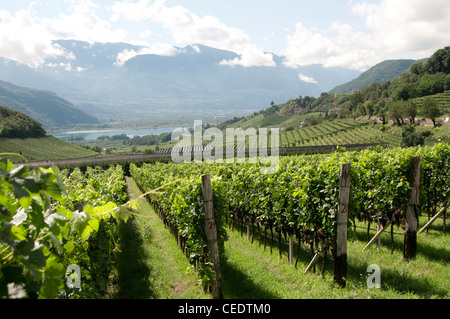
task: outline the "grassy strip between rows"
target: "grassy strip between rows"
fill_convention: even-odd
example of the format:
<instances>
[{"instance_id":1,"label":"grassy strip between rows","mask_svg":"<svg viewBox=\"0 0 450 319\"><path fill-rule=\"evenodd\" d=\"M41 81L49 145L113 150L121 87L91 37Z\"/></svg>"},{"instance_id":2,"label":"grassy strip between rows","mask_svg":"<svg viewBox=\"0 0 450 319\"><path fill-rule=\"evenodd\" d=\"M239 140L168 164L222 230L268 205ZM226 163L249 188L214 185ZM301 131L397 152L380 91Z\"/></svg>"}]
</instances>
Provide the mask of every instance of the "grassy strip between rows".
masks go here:
<instances>
[{"instance_id":1,"label":"grassy strip between rows","mask_svg":"<svg viewBox=\"0 0 450 319\"><path fill-rule=\"evenodd\" d=\"M239 230L228 230L228 239L225 243L225 256L222 256L222 275L224 294L225 298L314 299L366 299L371 298L386 299L427 298L446 299L450 298L450 273L449 268L450 256L448 236L444 236L442 229L442 219L438 219L431 227L428 233L418 234L418 254L415 260L408 262L403 261L403 236L394 235L394 251L391 255L391 240L389 231L382 235L380 251L375 243L365 251L361 251L367 243L366 229L357 228L355 232L349 230L347 285L345 289L334 285L331 256L329 254L323 278L322 275L322 257L317 261L315 271L304 272L313 257L307 246L302 246L298 263L296 269L295 262L297 251L295 246L293 264L288 264L287 245L283 244L284 249L280 260L278 245L274 240L272 254L270 250L270 237L267 241L267 246L264 250L264 242L260 245L256 234L253 241L247 241L245 229L242 238ZM373 263L381 268L381 288L368 289L367 278L373 272L367 272L367 267ZM420 217L420 227L426 223L427 217ZM395 226L393 231L398 233L403 232ZM374 236L376 232L371 230L370 235ZM361 227L367 226L360 223Z\"/></svg>"},{"instance_id":2,"label":"grassy strip between rows","mask_svg":"<svg viewBox=\"0 0 450 319\"><path fill-rule=\"evenodd\" d=\"M136 217L121 225L120 233L121 241L116 273L112 279L112 290L110 294L113 298L130 299L205 299L212 298L210 294L204 292L202 286L197 284L197 276L195 270L190 266L186 257L179 248L174 236L170 233L145 199L141 199ZM142 195L132 179L127 179L129 197L132 199Z\"/></svg>"},{"instance_id":3,"label":"grassy strip between rows","mask_svg":"<svg viewBox=\"0 0 450 319\"><path fill-rule=\"evenodd\" d=\"M227 239L225 243L225 251L221 258L222 280L224 299L338 299L353 298L357 299L378 298L384 299L427 298L450 299L450 274L448 267L450 259L449 238L442 233L442 219L438 219L430 228L428 233L423 233L418 236L418 251L417 258L410 262L404 262L402 252L403 236L394 235L394 251L391 255L391 241L388 230L381 238L381 246L379 252L376 243L363 253L362 249L366 244L366 230L358 227L355 232L349 230L348 253L348 276L346 289L334 286L331 256L330 255L322 278L322 257L318 260L315 271L304 272L312 257L307 247L302 247L297 267L295 267L296 247L294 251L294 263L289 265L287 258L287 245L283 244L284 249L281 258L274 240L271 253L269 238L265 249L263 241L259 243L257 233L252 242L247 240L245 230L242 237L239 229L231 230L227 228ZM118 298L191 299L208 299L212 297L197 284L196 274L179 248L173 236L166 228L145 200L142 200L139 210L139 216L122 225L121 234L123 240L116 278L114 297ZM371 264L377 264L381 270L381 288L368 289L367 284L368 273L366 268ZM141 195L133 180L129 179L128 185L131 198ZM420 217L421 228L426 222L426 217ZM395 227L394 232L402 232ZM376 231L370 232L372 237Z\"/></svg>"}]
</instances>

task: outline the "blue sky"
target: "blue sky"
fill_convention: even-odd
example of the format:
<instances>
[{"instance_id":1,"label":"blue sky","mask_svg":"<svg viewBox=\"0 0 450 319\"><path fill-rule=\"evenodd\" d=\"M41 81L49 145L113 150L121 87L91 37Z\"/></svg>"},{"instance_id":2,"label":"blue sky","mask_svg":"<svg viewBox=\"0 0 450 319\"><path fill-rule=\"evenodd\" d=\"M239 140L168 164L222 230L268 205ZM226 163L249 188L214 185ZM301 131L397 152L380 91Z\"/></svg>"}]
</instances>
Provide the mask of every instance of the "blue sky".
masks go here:
<instances>
[{"instance_id":1,"label":"blue sky","mask_svg":"<svg viewBox=\"0 0 450 319\"><path fill-rule=\"evenodd\" d=\"M0 5L0 55L35 66L45 62L45 58L57 55L71 55L52 44L54 39L74 39L92 42L126 42L148 46L148 50L141 52L125 52L121 57L145 53L174 54L173 46L181 47L195 43L199 43L223 49L232 50L242 55L241 59L223 62L230 65L240 64L245 66L258 65L274 66L272 53L283 56L287 66L307 65L317 63L330 67L338 66L362 70L386 59L427 57L438 49L450 44L450 5L447 0L320 0L314 1L292 0L184 0L34 0L2 1Z\"/></svg>"}]
</instances>

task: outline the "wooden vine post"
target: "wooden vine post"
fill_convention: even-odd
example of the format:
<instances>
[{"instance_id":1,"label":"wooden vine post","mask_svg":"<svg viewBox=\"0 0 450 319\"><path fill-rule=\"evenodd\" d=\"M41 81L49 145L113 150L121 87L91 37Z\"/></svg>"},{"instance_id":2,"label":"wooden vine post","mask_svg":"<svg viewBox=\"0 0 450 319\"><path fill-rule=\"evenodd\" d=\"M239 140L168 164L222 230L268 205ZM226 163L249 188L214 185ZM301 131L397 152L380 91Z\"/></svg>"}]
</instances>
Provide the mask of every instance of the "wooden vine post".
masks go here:
<instances>
[{"instance_id":1,"label":"wooden vine post","mask_svg":"<svg viewBox=\"0 0 450 319\"><path fill-rule=\"evenodd\" d=\"M340 178L339 201L339 210L337 220L336 250L336 254L333 266L334 270L334 282L344 288L346 284L347 270L347 231L349 207L350 181L350 172L351 164L341 164Z\"/></svg>"},{"instance_id":2,"label":"wooden vine post","mask_svg":"<svg viewBox=\"0 0 450 319\"><path fill-rule=\"evenodd\" d=\"M405 231L403 253L404 260L408 261L416 257L417 241L418 219L418 211L419 199L420 183L421 157L419 156L411 159L410 164L411 173L410 180L410 185L411 189L408 204L406 210L406 218Z\"/></svg>"},{"instance_id":3,"label":"wooden vine post","mask_svg":"<svg viewBox=\"0 0 450 319\"><path fill-rule=\"evenodd\" d=\"M210 175L208 174L202 176L202 189L204 198L205 212L205 229L208 242L208 249L210 256L210 258L214 265L215 269L215 278L212 282L212 291L214 299L223 299L221 277L220 262L218 245L217 240L217 231L216 224L214 218L213 195L212 191Z\"/></svg>"}]
</instances>

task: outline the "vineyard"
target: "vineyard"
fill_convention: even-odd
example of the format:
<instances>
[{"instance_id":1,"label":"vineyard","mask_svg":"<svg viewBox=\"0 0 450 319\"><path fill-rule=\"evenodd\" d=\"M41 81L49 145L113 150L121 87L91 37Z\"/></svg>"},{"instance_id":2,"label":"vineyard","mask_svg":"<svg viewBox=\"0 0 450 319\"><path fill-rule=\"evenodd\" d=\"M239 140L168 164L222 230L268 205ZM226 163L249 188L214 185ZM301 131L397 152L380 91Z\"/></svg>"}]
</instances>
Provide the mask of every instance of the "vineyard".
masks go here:
<instances>
[{"instance_id":1,"label":"vineyard","mask_svg":"<svg viewBox=\"0 0 450 319\"><path fill-rule=\"evenodd\" d=\"M215 225L220 250L223 245L227 224L231 229L235 224L247 225L248 232L256 227L259 233L270 233L271 248L274 238L281 244L281 238L296 238L299 252L301 246L307 246L315 256L324 255L324 269L328 254L331 253L331 260L336 260L336 242L339 211L343 210L340 201L341 164L351 163L351 188L346 209L348 213L349 227L355 229L357 221L364 221L369 225L374 222L383 231L391 224L391 238L395 224L405 230L408 235L412 228L417 227L417 220L411 224L407 211L411 209L429 213L443 207L442 211L446 210L450 185L449 180L450 173L448 160L450 153L448 145L420 148L337 153L330 155L298 156L281 159L279 168L275 174L261 174L261 164L161 164L137 166L131 165L131 174L144 192L160 187L164 192L147 196L149 201L176 237L192 264L196 266L205 285L209 285L215 276L213 265L208 258L208 239L205 233L204 201L202 193L202 176L210 175L214 206ZM419 157L420 193L418 186L413 187L411 180L412 171L411 162ZM404 259L414 258L414 247L410 248L405 235ZM411 207L411 194L417 194L417 203ZM289 259L293 260L291 251Z\"/></svg>"},{"instance_id":2,"label":"vineyard","mask_svg":"<svg viewBox=\"0 0 450 319\"><path fill-rule=\"evenodd\" d=\"M121 166L112 166L108 169L88 167L60 170L55 166L50 169L15 167L5 159L0 160L0 297L5 298L23 297L34 298L100 298L107 294L116 254L120 249L118 230L120 225L138 216L140 198L145 198L170 231L187 260L196 271L200 283L206 291L212 291L215 298L221 282L220 265L224 256L231 253L228 241L235 240L232 232L238 231L249 242L255 239L264 250L278 249L280 260L287 250L284 243L288 243L287 263L297 267L307 252L312 259L305 272L314 268L317 261L322 259L321 276L331 262L335 268L336 261L342 259L339 237L342 232L354 236L363 224L367 230L367 243L373 243L376 238L369 234L373 225L377 227L377 236L383 232L390 233L390 249L394 251L394 231L402 233L405 238L403 260L414 260L416 246L422 242L424 229L417 229L418 224L409 220L413 215L433 222L439 217L443 218L443 233L445 229L448 203L450 169L449 164L450 147L444 143L433 146L402 149L380 149L355 152L336 152L332 154L282 157L274 174L264 174L265 163L229 163L217 164L199 163L130 165L130 176L140 188L142 194L136 199L129 199L126 190L125 173ZM347 199L343 198L343 166L348 168ZM340 286L345 286L345 275L335 281ZM348 221L343 224L340 220L344 214ZM414 180L414 171L419 177Z\"/></svg>"},{"instance_id":3,"label":"vineyard","mask_svg":"<svg viewBox=\"0 0 450 319\"><path fill-rule=\"evenodd\" d=\"M342 120L338 121L327 122L311 126L307 126L296 129L282 131L280 134L280 147L312 146L317 146L338 145L342 146L356 144L388 143L391 146L395 147L401 145L401 137L392 135L388 133L381 132L379 128L374 127L373 123L369 121Z\"/></svg>"},{"instance_id":4,"label":"vineyard","mask_svg":"<svg viewBox=\"0 0 450 319\"><path fill-rule=\"evenodd\" d=\"M106 291L112 252L115 248L115 238L119 221L127 220L130 215L121 205L126 202L124 175L120 166L104 170L89 168L84 172L79 169L61 171L55 166L49 169L42 168L31 170L21 166L15 168L8 160L0 159L0 208L1 212L0 225L0 255L1 259L0 286L0 297L5 298L97 298Z\"/></svg>"},{"instance_id":5,"label":"vineyard","mask_svg":"<svg viewBox=\"0 0 450 319\"><path fill-rule=\"evenodd\" d=\"M423 106L422 105L423 100L427 97L433 99L431 100L435 100L438 106L447 113L450 111L449 107L450 103L450 90L445 91L445 92L427 96L412 99L413 102L419 107Z\"/></svg>"}]
</instances>

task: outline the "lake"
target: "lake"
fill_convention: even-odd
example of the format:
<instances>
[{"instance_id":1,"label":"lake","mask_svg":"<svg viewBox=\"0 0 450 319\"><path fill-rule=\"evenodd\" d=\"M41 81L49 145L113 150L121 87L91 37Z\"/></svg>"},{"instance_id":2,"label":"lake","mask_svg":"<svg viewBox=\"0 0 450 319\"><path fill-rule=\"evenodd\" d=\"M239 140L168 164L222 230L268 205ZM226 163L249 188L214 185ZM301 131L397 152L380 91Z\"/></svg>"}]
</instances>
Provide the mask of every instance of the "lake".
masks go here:
<instances>
[{"instance_id":1,"label":"lake","mask_svg":"<svg viewBox=\"0 0 450 319\"><path fill-rule=\"evenodd\" d=\"M71 131L61 132L53 135L59 139L66 140L76 137L82 137L86 140L97 140L98 137L107 135L108 136L120 135L125 134L132 139L134 136L157 135L164 133L172 133L176 129L181 127L160 127L162 128L140 129L116 129L94 130Z\"/></svg>"}]
</instances>

